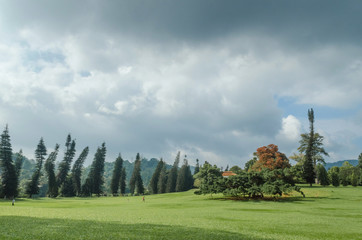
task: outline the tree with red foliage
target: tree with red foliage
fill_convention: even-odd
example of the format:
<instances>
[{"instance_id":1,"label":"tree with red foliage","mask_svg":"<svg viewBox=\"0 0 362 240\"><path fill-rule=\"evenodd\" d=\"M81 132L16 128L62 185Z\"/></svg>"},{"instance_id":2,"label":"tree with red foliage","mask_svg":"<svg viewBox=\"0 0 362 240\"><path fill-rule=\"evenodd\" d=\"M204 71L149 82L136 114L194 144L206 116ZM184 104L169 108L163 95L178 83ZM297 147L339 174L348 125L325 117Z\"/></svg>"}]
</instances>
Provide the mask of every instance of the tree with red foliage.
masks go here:
<instances>
[{"instance_id":1,"label":"tree with red foliage","mask_svg":"<svg viewBox=\"0 0 362 240\"><path fill-rule=\"evenodd\" d=\"M266 168L271 170L278 169L282 169L286 168L291 167L291 166L288 159L285 155L285 154L278 151L278 146L273 144L269 144L271 145L261 147L257 149L256 155L258 159L252 167L252 170L260 171L262 169Z\"/></svg>"}]
</instances>

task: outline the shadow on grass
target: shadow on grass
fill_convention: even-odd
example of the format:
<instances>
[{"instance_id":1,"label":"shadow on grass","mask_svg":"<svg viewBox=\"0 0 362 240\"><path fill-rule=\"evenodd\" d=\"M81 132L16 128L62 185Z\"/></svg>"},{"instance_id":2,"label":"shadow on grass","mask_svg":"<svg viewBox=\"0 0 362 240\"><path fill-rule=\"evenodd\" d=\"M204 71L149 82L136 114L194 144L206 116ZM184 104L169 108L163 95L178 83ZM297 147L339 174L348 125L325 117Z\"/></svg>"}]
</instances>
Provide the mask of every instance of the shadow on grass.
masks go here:
<instances>
[{"instance_id":1,"label":"shadow on grass","mask_svg":"<svg viewBox=\"0 0 362 240\"><path fill-rule=\"evenodd\" d=\"M124 224L117 222L101 222L85 220L52 219L48 218L40 218L13 216L1 216L0 221L1 228L0 235L0 239L98 239L186 239L250 239L255 240L259 239L237 233L217 230L218 229L205 229L193 227L175 226L142 223L134 224Z\"/></svg>"},{"instance_id":2,"label":"shadow on grass","mask_svg":"<svg viewBox=\"0 0 362 240\"><path fill-rule=\"evenodd\" d=\"M329 188L329 186L325 186L315 185L311 186L307 185L303 185L302 188L305 189L316 189L325 188Z\"/></svg>"},{"instance_id":3,"label":"shadow on grass","mask_svg":"<svg viewBox=\"0 0 362 240\"><path fill-rule=\"evenodd\" d=\"M210 197L205 200L209 200L228 201L240 201L249 202L247 201L260 202L270 201L277 202L299 202L310 201L314 201L313 198L311 198L305 197L307 198L299 197L268 197L258 198L240 197L227 196L223 197L214 197L216 198Z\"/></svg>"}]
</instances>

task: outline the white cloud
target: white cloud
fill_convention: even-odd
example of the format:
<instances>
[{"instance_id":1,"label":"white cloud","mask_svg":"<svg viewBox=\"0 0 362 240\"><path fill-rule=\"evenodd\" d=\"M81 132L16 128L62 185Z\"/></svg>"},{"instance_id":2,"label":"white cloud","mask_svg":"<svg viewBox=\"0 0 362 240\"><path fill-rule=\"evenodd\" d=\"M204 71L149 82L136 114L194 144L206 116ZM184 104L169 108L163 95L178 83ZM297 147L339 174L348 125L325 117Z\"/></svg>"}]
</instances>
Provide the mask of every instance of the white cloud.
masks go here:
<instances>
[{"instance_id":1,"label":"white cloud","mask_svg":"<svg viewBox=\"0 0 362 240\"><path fill-rule=\"evenodd\" d=\"M292 115L288 115L287 117L282 119L282 127L277 137L277 138L295 142L299 141L301 132L301 123L296 117Z\"/></svg>"},{"instance_id":2,"label":"white cloud","mask_svg":"<svg viewBox=\"0 0 362 240\"><path fill-rule=\"evenodd\" d=\"M129 74L132 70L132 66L120 66L122 67L118 67L118 71L120 75L124 75Z\"/></svg>"}]
</instances>

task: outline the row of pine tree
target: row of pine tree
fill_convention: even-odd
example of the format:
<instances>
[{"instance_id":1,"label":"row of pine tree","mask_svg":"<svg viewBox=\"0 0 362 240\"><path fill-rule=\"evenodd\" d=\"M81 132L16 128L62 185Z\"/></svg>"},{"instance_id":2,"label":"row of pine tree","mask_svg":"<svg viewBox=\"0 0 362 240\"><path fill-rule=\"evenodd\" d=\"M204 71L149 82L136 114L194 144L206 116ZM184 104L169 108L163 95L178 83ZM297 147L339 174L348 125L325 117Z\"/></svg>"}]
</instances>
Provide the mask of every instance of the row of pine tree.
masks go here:
<instances>
[{"instance_id":1,"label":"row of pine tree","mask_svg":"<svg viewBox=\"0 0 362 240\"><path fill-rule=\"evenodd\" d=\"M58 196L64 196L64 197L101 195L104 182L104 170L106 151L105 143L98 147L96 152L88 174L83 184L81 180L84 168L84 164L89 152L89 148L85 147L72 166L76 151L76 143L69 133L66 139L64 156L56 170L56 162L59 151L59 144L56 144L53 151L48 155L46 146L42 137L40 140L35 151L35 156L36 166L31 177L26 184L25 192L29 198L39 193L40 180L42 173L42 167L45 170L48 184L47 196L54 198ZM148 189L145 188L141 175L141 158L139 153L137 153L133 171L130 179L129 186L130 193L140 195L147 193L155 194L160 193L176 192L190 190L193 186L194 180L188 162L185 157L183 164L179 169L180 156L180 152L178 152L174 163L171 169L166 169L166 163L161 159L156 168L149 184ZM11 144L8 126L7 125L1 135L0 154L0 164L1 174L0 197L13 198L18 195L19 179L23 161L22 151L19 152L14 160ZM111 192L114 196L126 193L126 172L120 153L115 161L110 187ZM195 174L199 171L198 159Z\"/></svg>"},{"instance_id":2,"label":"row of pine tree","mask_svg":"<svg viewBox=\"0 0 362 240\"><path fill-rule=\"evenodd\" d=\"M180 156L180 152L178 152L172 168L167 171L165 162L161 159L157 166L153 175L150 181L149 188L150 193L152 194L165 193L187 191L193 187L194 180L189 166L185 156L184 162L180 169L179 168ZM199 170L198 159L194 174L196 174Z\"/></svg>"}]
</instances>

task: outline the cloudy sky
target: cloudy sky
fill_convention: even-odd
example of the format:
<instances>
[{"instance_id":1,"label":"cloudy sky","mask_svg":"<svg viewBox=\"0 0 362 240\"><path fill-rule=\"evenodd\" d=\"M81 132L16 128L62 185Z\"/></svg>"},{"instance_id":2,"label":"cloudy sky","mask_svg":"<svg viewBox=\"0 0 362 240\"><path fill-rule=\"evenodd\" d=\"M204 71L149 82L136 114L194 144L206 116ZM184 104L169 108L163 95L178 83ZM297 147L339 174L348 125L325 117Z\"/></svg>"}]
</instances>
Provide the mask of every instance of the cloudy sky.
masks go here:
<instances>
[{"instance_id":1,"label":"cloudy sky","mask_svg":"<svg viewBox=\"0 0 362 240\"><path fill-rule=\"evenodd\" d=\"M101 0L67 1L54 1L0 0L0 128L8 124L14 152L22 148L26 156L33 158L33 154L40 137L44 138L48 150L52 150L56 142L63 146L68 132L76 139L78 154L86 145L91 148L88 164L92 159L96 148L105 140L108 152L106 161L113 161L120 152L125 159L133 160L138 151L146 158L163 157L169 164L173 161L178 150L187 155L191 165L198 158L221 166L244 165L258 147L274 143L289 157L297 148L301 133L308 131L307 110L312 107L315 112L316 130L325 137L325 147L330 156L327 161L354 159L362 152L362 3L358 1L233 1L195 0L177 1L153 0L105 1Z\"/></svg>"}]
</instances>

